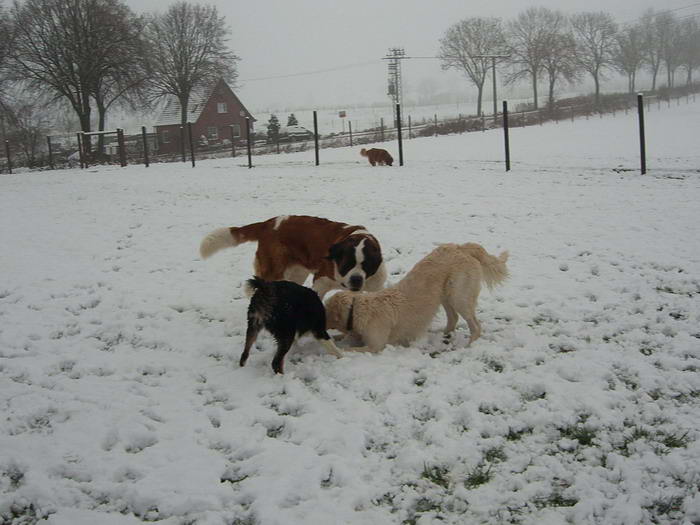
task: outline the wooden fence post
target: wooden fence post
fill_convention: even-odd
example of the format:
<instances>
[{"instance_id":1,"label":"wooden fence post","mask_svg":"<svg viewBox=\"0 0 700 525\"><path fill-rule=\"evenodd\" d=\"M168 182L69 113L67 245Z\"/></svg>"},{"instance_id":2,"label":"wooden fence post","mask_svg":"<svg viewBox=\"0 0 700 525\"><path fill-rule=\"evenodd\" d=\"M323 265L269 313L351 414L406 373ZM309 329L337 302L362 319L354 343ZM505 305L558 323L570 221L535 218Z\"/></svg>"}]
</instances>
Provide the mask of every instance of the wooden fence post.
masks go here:
<instances>
[{"instance_id":1,"label":"wooden fence post","mask_svg":"<svg viewBox=\"0 0 700 525\"><path fill-rule=\"evenodd\" d=\"M350 146L351 148L353 146L352 127L351 121L348 121L349 130L349 134Z\"/></svg>"},{"instance_id":2,"label":"wooden fence post","mask_svg":"<svg viewBox=\"0 0 700 525\"><path fill-rule=\"evenodd\" d=\"M252 147L251 140L252 142L251 132L251 128L250 117L246 117L247 142L247 143L248 166L250 170L252 167Z\"/></svg>"},{"instance_id":3,"label":"wooden fence post","mask_svg":"<svg viewBox=\"0 0 700 525\"><path fill-rule=\"evenodd\" d=\"M86 162L84 158L83 145L83 139L82 132L79 132L75 135L77 135L79 158L80 167L81 169L86 168L88 167Z\"/></svg>"},{"instance_id":4,"label":"wooden fence post","mask_svg":"<svg viewBox=\"0 0 700 525\"><path fill-rule=\"evenodd\" d=\"M9 174L12 174L12 167L11 154L9 140L5 139L5 146L7 161L8 170Z\"/></svg>"},{"instance_id":5,"label":"wooden fence post","mask_svg":"<svg viewBox=\"0 0 700 525\"><path fill-rule=\"evenodd\" d=\"M401 116L401 112L400 105L398 102L396 105L397 133L398 140L399 158L399 165L403 167L403 154L402 137Z\"/></svg>"},{"instance_id":6,"label":"wooden fence post","mask_svg":"<svg viewBox=\"0 0 700 525\"><path fill-rule=\"evenodd\" d=\"M188 121L187 126L188 134L191 159L192 166L194 169L195 165L195 156L194 143L192 131L192 123Z\"/></svg>"},{"instance_id":7,"label":"wooden fence post","mask_svg":"<svg viewBox=\"0 0 700 525\"><path fill-rule=\"evenodd\" d=\"M638 107L639 130L640 148L641 170L641 174L646 174L646 156L645 137L644 114L644 107L643 96L641 93L637 95Z\"/></svg>"},{"instance_id":8,"label":"wooden fence post","mask_svg":"<svg viewBox=\"0 0 700 525\"><path fill-rule=\"evenodd\" d=\"M119 128L117 130L117 139L119 151L120 166L124 168L127 164L126 157L126 151L124 137L123 129Z\"/></svg>"},{"instance_id":9,"label":"wooden fence post","mask_svg":"<svg viewBox=\"0 0 700 525\"><path fill-rule=\"evenodd\" d=\"M182 161L183 163L186 162L185 140L185 130L184 126L179 126L180 132L180 145Z\"/></svg>"},{"instance_id":10,"label":"wooden fence post","mask_svg":"<svg viewBox=\"0 0 700 525\"><path fill-rule=\"evenodd\" d=\"M503 127L504 131L505 151L505 156L506 172L510 171L510 156L509 141L508 118L508 112L507 101L503 101Z\"/></svg>"},{"instance_id":11,"label":"wooden fence post","mask_svg":"<svg viewBox=\"0 0 700 525\"><path fill-rule=\"evenodd\" d=\"M318 131L317 112L315 109L313 112L314 135L315 155L315 165L318 166L319 164L319 148Z\"/></svg>"},{"instance_id":12,"label":"wooden fence post","mask_svg":"<svg viewBox=\"0 0 700 525\"><path fill-rule=\"evenodd\" d=\"M142 138L143 142L144 162L146 167L149 167L149 156L148 147L147 136L146 127L142 125Z\"/></svg>"},{"instance_id":13,"label":"wooden fence post","mask_svg":"<svg viewBox=\"0 0 700 525\"><path fill-rule=\"evenodd\" d=\"M232 154L232 158L235 158L235 143L234 128L234 124L230 125L231 131L231 138Z\"/></svg>"},{"instance_id":14,"label":"wooden fence post","mask_svg":"<svg viewBox=\"0 0 700 525\"><path fill-rule=\"evenodd\" d=\"M51 170L55 169L53 159L53 154L52 150L51 137L47 135L47 143L48 149L49 163Z\"/></svg>"}]
</instances>

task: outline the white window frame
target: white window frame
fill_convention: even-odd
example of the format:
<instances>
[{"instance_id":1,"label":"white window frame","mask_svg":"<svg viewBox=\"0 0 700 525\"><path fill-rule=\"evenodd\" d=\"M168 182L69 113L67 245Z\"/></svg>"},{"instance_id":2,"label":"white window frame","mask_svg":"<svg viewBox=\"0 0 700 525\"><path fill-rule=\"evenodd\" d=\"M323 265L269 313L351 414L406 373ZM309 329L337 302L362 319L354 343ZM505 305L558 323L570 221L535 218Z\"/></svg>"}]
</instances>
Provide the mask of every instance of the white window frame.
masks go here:
<instances>
[{"instance_id":1,"label":"white window frame","mask_svg":"<svg viewBox=\"0 0 700 525\"><path fill-rule=\"evenodd\" d=\"M225 102L218 102L217 105L217 113L222 114L228 113L227 103Z\"/></svg>"},{"instance_id":2,"label":"white window frame","mask_svg":"<svg viewBox=\"0 0 700 525\"><path fill-rule=\"evenodd\" d=\"M213 126L208 126L207 129L207 139L211 141L211 139L215 141L219 139L218 128L219 127Z\"/></svg>"},{"instance_id":3,"label":"white window frame","mask_svg":"<svg viewBox=\"0 0 700 525\"><path fill-rule=\"evenodd\" d=\"M239 124L232 124L233 132L233 136L236 137L241 137L241 125Z\"/></svg>"}]
</instances>

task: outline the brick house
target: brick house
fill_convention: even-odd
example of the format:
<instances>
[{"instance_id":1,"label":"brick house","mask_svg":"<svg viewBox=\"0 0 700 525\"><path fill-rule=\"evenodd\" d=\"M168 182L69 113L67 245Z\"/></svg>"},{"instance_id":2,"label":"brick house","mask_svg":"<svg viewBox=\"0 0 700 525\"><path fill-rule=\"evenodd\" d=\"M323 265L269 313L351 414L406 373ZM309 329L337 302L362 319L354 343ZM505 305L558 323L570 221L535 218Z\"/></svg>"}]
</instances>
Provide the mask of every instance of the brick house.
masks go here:
<instances>
[{"instance_id":1,"label":"brick house","mask_svg":"<svg viewBox=\"0 0 700 525\"><path fill-rule=\"evenodd\" d=\"M204 148L224 144L230 144L232 130L235 140L247 140L246 129L246 117L250 118L252 132L255 120L224 80L220 79L212 88L191 94L189 102L187 121L192 123L193 140L196 148ZM174 97L170 97L167 102L155 125L159 153L164 154L180 152L180 136L181 108L178 100ZM183 131L187 150L189 147L186 127Z\"/></svg>"}]
</instances>

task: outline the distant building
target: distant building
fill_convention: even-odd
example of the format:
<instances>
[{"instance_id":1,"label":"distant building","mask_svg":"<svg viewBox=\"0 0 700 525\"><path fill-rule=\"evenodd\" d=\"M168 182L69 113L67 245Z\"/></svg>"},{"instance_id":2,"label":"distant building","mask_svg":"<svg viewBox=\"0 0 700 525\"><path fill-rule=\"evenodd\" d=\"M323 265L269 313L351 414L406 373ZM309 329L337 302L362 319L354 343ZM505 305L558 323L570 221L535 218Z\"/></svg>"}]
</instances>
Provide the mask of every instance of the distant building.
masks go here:
<instances>
[{"instance_id":1,"label":"distant building","mask_svg":"<svg viewBox=\"0 0 700 525\"><path fill-rule=\"evenodd\" d=\"M192 123L193 142L196 148L208 147L230 142L233 133L234 140L247 140L246 129L246 117L250 117L251 133L255 120L225 81L221 79L211 88L192 94L189 99L187 121ZM181 107L179 101L174 97L170 97L154 127L157 137L159 153L176 153L180 151L181 124ZM186 129L183 129L185 142L189 140Z\"/></svg>"}]
</instances>

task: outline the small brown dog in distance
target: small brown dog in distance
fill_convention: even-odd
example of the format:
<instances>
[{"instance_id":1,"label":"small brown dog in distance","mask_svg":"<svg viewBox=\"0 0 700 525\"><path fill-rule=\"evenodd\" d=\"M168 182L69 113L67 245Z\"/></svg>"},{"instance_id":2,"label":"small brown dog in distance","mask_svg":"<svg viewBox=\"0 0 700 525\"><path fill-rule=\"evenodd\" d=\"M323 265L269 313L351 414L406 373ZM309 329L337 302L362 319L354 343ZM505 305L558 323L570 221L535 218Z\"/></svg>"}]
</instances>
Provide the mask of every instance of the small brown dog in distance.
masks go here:
<instances>
[{"instance_id":1,"label":"small brown dog in distance","mask_svg":"<svg viewBox=\"0 0 700 525\"><path fill-rule=\"evenodd\" d=\"M368 150L364 148L362 148L360 153L362 157L367 157L369 162L373 166L378 165L385 165L392 166L393 160L392 156L384 149L374 148Z\"/></svg>"}]
</instances>

